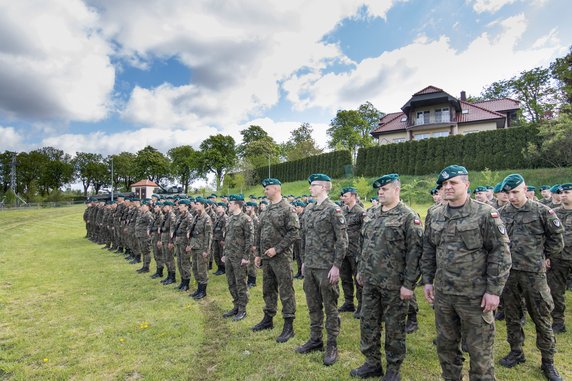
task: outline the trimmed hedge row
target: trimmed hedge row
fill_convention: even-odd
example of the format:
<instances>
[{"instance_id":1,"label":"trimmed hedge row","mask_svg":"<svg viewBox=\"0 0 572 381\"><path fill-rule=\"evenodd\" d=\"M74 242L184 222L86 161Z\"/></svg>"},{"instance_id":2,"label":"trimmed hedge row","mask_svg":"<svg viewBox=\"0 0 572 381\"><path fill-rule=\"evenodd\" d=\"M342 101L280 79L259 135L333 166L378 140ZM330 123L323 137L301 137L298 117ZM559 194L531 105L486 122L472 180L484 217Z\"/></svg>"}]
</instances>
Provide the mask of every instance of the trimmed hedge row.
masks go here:
<instances>
[{"instance_id":1,"label":"trimmed hedge row","mask_svg":"<svg viewBox=\"0 0 572 381\"><path fill-rule=\"evenodd\" d=\"M515 168L538 168L543 164L531 160L524 154L529 143L538 144L540 140L537 128L532 126L515 128L493 130L466 135L460 135L416 141L363 148L359 149L356 166L356 175L361 176L375 176L386 173L397 173L407 175L422 175L436 173L448 165L453 164L459 164L465 166L468 170L478 171L487 168L491 170L499 170Z\"/></svg>"}]
</instances>

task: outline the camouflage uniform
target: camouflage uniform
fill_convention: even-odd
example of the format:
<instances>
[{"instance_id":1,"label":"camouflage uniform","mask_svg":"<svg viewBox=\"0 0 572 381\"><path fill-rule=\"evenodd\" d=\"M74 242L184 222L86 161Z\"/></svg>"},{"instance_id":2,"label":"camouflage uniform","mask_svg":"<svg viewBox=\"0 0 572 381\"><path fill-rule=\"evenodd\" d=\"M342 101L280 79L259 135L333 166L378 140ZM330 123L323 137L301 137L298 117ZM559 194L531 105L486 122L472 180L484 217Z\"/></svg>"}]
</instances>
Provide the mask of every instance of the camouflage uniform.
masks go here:
<instances>
[{"instance_id":1,"label":"camouflage uniform","mask_svg":"<svg viewBox=\"0 0 572 381\"><path fill-rule=\"evenodd\" d=\"M500 295L509 274L511 259L508 244L509 240L502 221L495 210L491 206L469 199L459 208L452 208L447 205L438 205L431 209L426 220L421 267L424 284L434 284L436 326L438 334L437 341L437 350L442 370L442 377L447 380L461 380L463 359L460 347L461 336L465 338L470 358L470 368L469 372L471 380L494 380L493 351L495 329L493 311L483 313L481 302L484 294Z\"/></svg>"},{"instance_id":2,"label":"camouflage uniform","mask_svg":"<svg viewBox=\"0 0 572 381\"><path fill-rule=\"evenodd\" d=\"M565 293L567 285L568 276L572 273L572 209L565 209L561 207L554 210L564 226L564 248L559 255L554 255L550 258L551 266L547 273L547 280L550 288L554 303L554 310L552 311L553 327L565 327Z\"/></svg>"},{"instance_id":3,"label":"camouflage uniform","mask_svg":"<svg viewBox=\"0 0 572 381\"><path fill-rule=\"evenodd\" d=\"M151 260L150 249L151 238L148 233L151 226L153 224L154 218L153 214L149 211L144 212L140 210L136 223L135 230L135 234L137 241L138 248L138 252L143 258L143 267L148 268Z\"/></svg>"},{"instance_id":4,"label":"camouflage uniform","mask_svg":"<svg viewBox=\"0 0 572 381\"><path fill-rule=\"evenodd\" d=\"M256 247L261 258L263 273L263 296L265 304L263 310L265 314L271 317L276 316L278 298L279 294L282 304L282 313L284 318L295 318L296 308L296 302L291 268L292 256L292 246L298 237L299 231L299 222L296 214L292 210L286 199L282 198L280 202L269 205L267 209L261 216L256 235ZM276 255L271 258L263 254L270 248L276 249Z\"/></svg>"},{"instance_id":5,"label":"camouflage uniform","mask_svg":"<svg viewBox=\"0 0 572 381\"><path fill-rule=\"evenodd\" d=\"M154 259L156 263L157 269L157 273L162 275L164 264L162 250L157 245L158 242L161 241L161 235L159 231L162 224L164 218L163 214L160 210L153 213L154 219L150 226L151 244L153 251Z\"/></svg>"},{"instance_id":6,"label":"camouflage uniform","mask_svg":"<svg viewBox=\"0 0 572 381\"><path fill-rule=\"evenodd\" d=\"M257 270L254 262L254 258L256 254L253 250L249 257L250 262L247 267L248 277L248 281L254 285L256 284ZM260 219L254 212L252 215L249 215L252 221L255 234L259 231ZM255 240L256 242L256 235Z\"/></svg>"},{"instance_id":7,"label":"camouflage uniform","mask_svg":"<svg viewBox=\"0 0 572 381\"><path fill-rule=\"evenodd\" d=\"M233 299L233 306L237 309L237 313L245 312L248 301L247 280L247 266L241 264L241 260L250 260L251 250L254 243L254 231L252 219L242 212L237 215L231 215L226 223L225 232L224 250L226 275L230 293Z\"/></svg>"},{"instance_id":8,"label":"camouflage uniform","mask_svg":"<svg viewBox=\"0 0 572 381\"><path fill-rule=\"evenodd\" d=\"M385 348L388 368L399 369L405 357L406 348L405 320L408 309L408 302L400 299L401 286L413 291L419 275L419 263L422 253L422 243L423 229L418 215L403 203L399 202L395 207L387 211L377 208L363 220L363 247L358 267L363 283L363 294L360 326L361 340L359 344L369 366L381 367L381 355L380 348L381 324L385 323Z\"/></svg>"},{"instance_id":9,"label":"camouflage uniform","mask_svg":"<svg viewBox=\"0 0 572 381\"><path fill-rule=\"evenodd\" d=\"M304 286L310 319L310 340L322 341L323 332L324 311L326 316L326 329L328 337L328 342L335 343L339 332L340 325L337 306L339 291L338 283L330 284L328 274L332 266L341 267L348 245L347 229L344 215L340 207L328 198L306 210L305 221L306 226L305 239L305 250L303 254L304 272Z\"/></svg>"},{"instance_id":10,"label":"camouflage uniform","mask_svg":"<svg viewBox=\"0 0 572 381\"><path fill-rule=\"evenodd\" d=\"M200 215L196 214L190 230L190 240L189 245L191 248L191 261L193 274L198 284L207 284L208 280L208 271L209 257L204 258L203 253L210 253L212 240L212 226L211 217L204 210Z\"/></svg>"},{"instance_id":11,"label":"camouflage uniform","mask_svg":"<svg viewBox=\"0 0 572 381\"><path fill-rule=\"evenodd\" d=\"M221 260L223 253L222 241L224 241L224 234L228 217L224 212L217 215L214 221L213 230L213 241L212 245L213 257L215 262L217 266L217 271L225 272L225 264Z\"/></svg>"},{"instance_id":12,"label":"camouflage uniform","mask_svg":"<svg viewBox=\"0 0 572 381\"><path fill-rule=\"evenodd\" d=\"M172 231L174 231L173 237L175 242L175 249L177 260L177 264L182 281L186 281L190 280L191 272L191 253L186 251L189 240L187 234L191 224L192 218L187 210L184 212L180 212L178 218Z\"/></svg>"},{"instance_id":13,"label":"camouflage uniform","mask_svg":"<svg viewBox=\"0 0 572 381\"><path fill-rule=\"evenodd\" d=\"M553 361L555 349L555 341L552 329L552 319L550 314L554 307L554 303L546 279L545 259L558 255L564 246L563 239L563 227L555 212L547 207L535 201L528 200L520 209L509 204L499 210L504 221L511 241L510 246L512 258L512 268L503 293L503 297L507 331L507 340L510 345L512 352L522 353L524 341L523 323L521 319L524 313L521 302L524 297L527 310L536 326L537 338L536 342L544 360Z\"/></svg>"},{"instance_id":14,"label":"camouflage uniform","mask_svg":"<svg viewBox=\"0 0 572 381\"><path fill-rule=\"evenodd\" d=\"M347 226L348 244L348 248L340 270L340 276L346 306L354 306L354 285L355 283L356 294L358 305L357 311L360 311L362 292L362 288L355 279L357 272L357 264L359 255L361 250L361 243L362 239L361 234L362 223L366 214L364 209L357 203L350 209L344 207L344 213Z\"/></svg>"},{"instance_id":15,"label":"camouflage uniform","mask_svg":"<svg viewBox=\"0 0 572 381\"><path fill-rule=\"evenodd\" d=\"M174 252L174 248L169 248L169 244L174 242L171 238L175 233L176 221L174 212L172 210L165 214L164 214L162 222L160 226L162 256L162 260L167 269L168 273L169 273L173 276L176 272L175 263L173 252Z\"/></svg>"}]
</instances>

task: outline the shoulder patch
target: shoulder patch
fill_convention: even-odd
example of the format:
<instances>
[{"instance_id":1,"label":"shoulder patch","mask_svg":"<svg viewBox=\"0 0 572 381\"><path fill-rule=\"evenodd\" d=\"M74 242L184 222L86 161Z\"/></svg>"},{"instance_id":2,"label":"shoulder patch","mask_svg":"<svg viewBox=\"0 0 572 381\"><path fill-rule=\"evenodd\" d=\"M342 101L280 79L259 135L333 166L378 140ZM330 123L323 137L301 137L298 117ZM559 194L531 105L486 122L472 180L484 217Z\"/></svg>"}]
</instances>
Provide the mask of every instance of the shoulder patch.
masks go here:
<instances>
[{"instance_id":1,"label":"shoulder patch","mask_svg":"<svg viewBox=\"0 0 572 381\"><path fill-rule=\"evenodd\" d=\"M336 213L341 213L341 210L338 206L335 210Z\"/></svg>"},{"instance_id":2,"label":"shoulder patch","mask_svg":"<svg viewBox=\"0 0 572 381\"><path fill-rule=\"evenodd\" d=\"M555 219L552 221L553 223L556 227L560 227L561 223L560 225L560 221L559 219Z\"/></svg>"},{"instance_id":3,"label":"shoulder patch","mask_svg":"<svg viewBox=\"0 0 572 381\"><path fill-rule=\"evenodd\" d=\"M499 216L500 215L496 212L491 212L490 214L492 218L498 218Z\"/></svg>"},{"instance_id":4,"label":"shoulder patch","mask_svg":"<svg viewBox=\"0 0 572 381\"><path fill-rule=\"evenodd\" d=\"M420 219L415 218L417 219L414 220L414 224L416 225L420 225L421 223Z\"/></svg>"}]
</instances>

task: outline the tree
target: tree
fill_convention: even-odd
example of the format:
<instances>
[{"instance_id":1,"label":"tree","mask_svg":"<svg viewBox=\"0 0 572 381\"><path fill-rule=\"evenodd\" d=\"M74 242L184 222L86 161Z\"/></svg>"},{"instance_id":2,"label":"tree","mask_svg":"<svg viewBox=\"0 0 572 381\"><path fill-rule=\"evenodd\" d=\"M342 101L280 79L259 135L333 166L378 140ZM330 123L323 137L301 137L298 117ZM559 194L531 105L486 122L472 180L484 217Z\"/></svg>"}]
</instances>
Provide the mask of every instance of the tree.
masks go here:
<instances>
[{"instance_id":1,"label":"tree","mask_svg":"<svg viewBox=\"0 0 572 381\"><path fill-rule=\"evenodd\" d=\"M274 164L279 162L280 148L273 138L269 136L267 132L259 126L255 125L251 125L246 129L240 132L243 137L242 142L237 149L237 153L240 158L248 162L252 167L256 168L261 166L265 166L269 164Z\"/></svg>"},{"instance_id":2,"label":"tree","mask_svg":"<svg viewBox=\"0 0 572 381\"><path fill-rule=\"evenodd\" d=\"M375 108L368 100L366 103L359 106L358 111L363 119L366 123L366 128L359 131L362 138L362 142L360 147L369 147L374 144L374 140L371 134L371 132L377 128L381 119L384 115L384 113Z\"/></svg>"},{"instance_id":3,"label":"tree","mask_svg":"<svg viewBox=\"0 0 572 381\"><path fill-rule=\"evenodd\" d=\"M37 166L39 170L38 176L35 177L37 180L41 196L49 195L51 191L56 190L64 185L69 183L73 180L74 170L70 156L61 150L51 147L44 147L31 152L34 159L33 165Z\"/></svg>"},{"instance_id":4,"label":"tree","mask_svg":"<svg viewBox=\"0 0 572 381\"><path fill-rule=\"evenodd\" d=\"M87 197L87 192L90 185L92 185L94 177L95 177L97 168L97 164L101 164L103 159L101 155L99 154L80 152L76 152L76 156L72 159L72 163L74 167L76 178L80 180L84 189L83 195Z\"/></svg>"},{"instance_id":5,"label":"tree","mask_svg":"<svg viewBox=\"0 0 572 381\"><path fill-rule=\"evenodd\" d=\"M215 183L217 191L221 189L222 182L225 174L228 170L232 169L235 164L237 157L235 142L231 136L226 136L221 134L217 134L209 137L201 143L200 148L202 152L200 158L201 168L203 173L213 173L215 176Z\"/></svg>"},{"instance_id":6,"label":"tree","mask_svg":"<svg viewBox=\"0 0 572 381\"><path fill-rule=\"evenodd\" d=\"M532 158L540 159L549 164L556 167L572 166L572 116L567 113L562 113L556 121L547 121L538 125L538 133L540 137L540 144L535 144L529 143L527 151Z\"/></svg>"},{"instance_id":7,"label":"tree","mask_svg":"<svg viewBox=\"0 0 572 381\"><path fill-rule=\"evenodd\" d=\"M6 193L10 187L11 183L11 171L12 161L16 153L6 150L4 153L0 154L0 173L1 193Z\"/></svg>"},{"instance_id":8,"label":"tree","mask_svg":"<svg viewBox=\"0 0 572 381\"><path fill-rule=\"evenodd\" d=\"M145 178L158 184L163 180L169 178L170 174L170 162L167 157L152 146L146 146L145 148L137 152L135 160L136 175L141 179Z\"/></svg>"},{"instance_id":9,"label":"tree","mask_svg":"<svg viewBox=\"0 0 572 381\"><path fill-rule=\"evenodd\" d=\"M111 161L109 157L101 162L95 164L93 169L93 173L92 184L94 193L96 194L105 186L112 186L111 171Z\"/></svg>"},{"instance_id":10,"label":"tree","mask_svg":"<svg viewBox=\"0 0 572 381\"><path fill-rule=\"evenodd\" d=\"M561 103L560 112L572 113L572 45L568 54L564 57L556 59L550 66L551 75L556 80L558 91L558 97Z\"/></svg>"},{"instance_id":11,"label":"tree","mask_svg":"<svg viewBox=\"0 0 572 381\"><path fill-rule=\"evenodd\" d=\"M551 74L548 68L537 67L531 70L521 72L520 77L514 77L510 80L512 89L515 95L523 104L524 108L523 112L527 120L533 123L537 123L546 118L551 119L557 105L556 90L551 81Z\"/></svg>"},{"instance_id":12,"label":"tree","mask_svg":"<svg viewBox=\"0 0 572 381\"><path fill-rule=\"evenodd\" d=\"M350 151L353 161L355 162L358 150L362 143L362 136L360 132L368 128L368 125L359 112L355 110L339 110L330 124L331 127L326 131L330 139L328 143L329 147L336 150L347 149Z\"/></svg>"},{"instance_id":13,"label":"tree","mask_svg":"<svg viewBox=\"0 0 572 381\"><path fill-rule=\"evenodd\" d=\"M122 183L125 190L129 189L129 186L136 181L136 157L138 157L134 154L129 152L122 152L117 155L112 155L108 157L109 160L113 160L114 173L113 184L113 188L118 188L120 183Z\"/></svg>"},{"instance_id":14,"label":"tree","mask_svg":"<svg viewBox=\"0 0 572 381\"><path fill-rule=\"evenodd\" d=\"M289 140L281 146L282 155L286 161L292 161L302 159L304 158L321 154L324 151L318 147L312 136L313 128L309 123L302 123L298 128L292 131Z\"/></svg>"},{"instance_id":15,"label":"tree","mask_svg":"<svg viewBox=\"0 0 572 381\"><path fill-rule=\"evenodd\" d=\"M184 193L188 193L188 188L191 182L200 176L200 153L188 145L185 145L173 148L168 151L168 156L171 161L171 174L180 182L184 189Z\"/></svg>"}]
</instances>

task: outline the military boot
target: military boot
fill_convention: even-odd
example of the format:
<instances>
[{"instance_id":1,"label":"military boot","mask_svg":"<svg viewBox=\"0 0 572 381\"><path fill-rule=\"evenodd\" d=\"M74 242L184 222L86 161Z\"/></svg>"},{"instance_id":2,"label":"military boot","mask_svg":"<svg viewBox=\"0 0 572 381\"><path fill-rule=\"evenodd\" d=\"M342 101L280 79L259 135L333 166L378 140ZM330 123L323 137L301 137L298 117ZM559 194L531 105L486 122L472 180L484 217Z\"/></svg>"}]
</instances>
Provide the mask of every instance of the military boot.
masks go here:
<instances>
[{"instance_id":1,"label":"military boot","mask_svg":"<svg viewBox=\"0 0 572 381\"><path fill-rule=\"evenodd\" d=\"M182 284L180 288L178 289L181 291L188 291L189 289L189 287L190 279L182 279Z\"/></svg>"},{"instance_id":2,"label":"military boot","mask_svg":"<svg viewBox=\"0 0 572 381\"><path fill-rule=\"evenodd\" d=\"M350 370L350 376L354 377L363 378L381 377L383 374L383 372L381 364L376 365L372 365L366 362L360 366L360 367Z\"/></svg>"},{"instance_id":3,"label":"military boot","mask_svg":"<svg viewBox=\"0 0 572 381\"><path fill-rule=\"evenodd\" d=\"M152 277L149 278L154 279L163 277L163 267L157 267L156 273L150 276Z\"/></svg>"},{"instance_id":4,"label":"military boot","mask_svg":"<svg viewBox=\"0 0 572 381\"><path fill-rule=\"evenodd\" d=\"M401 380L400 376L400 372L398 369L392 368L388 368L388 369L385 375L382 379L382 381L399 381Z\"/></svg>"},{"instance_id":5,"label":"military boot","mask_svg":"<svg viewBox=\"0 0 572 381\"><path fill-rule=\"evenodd\" d=\"M128 263L132 264L136 264L141 262L141 256L139 255L135 255L131 261Z\"/></svg>"},{"instance_id":6,"label":"military boot","mask_svg":"<svg viewBox=\"0 0 572 381\"><path fill-rule=\"evenodd\" d=\"M559 322L553 324L552 327L554 334L559 334L564 333L567 331L564 323Z\"/></svg>"},{"instance_id":7,"label":"military boot","mask_svg":"<svg viewBox=\"0 0 572 381\"><path fill-rule=\"evenodd\" d=\"M355 307L353 303L351 302L346 301L342 306L338 308L338 312L353 312L355 311Z\"/></svg>"},{"instance_id":8,"label":"military boot","mask_svg":"<svg viewBox=\"0 0 572 381\"><path fill-rule=\"evenodd\" d=\"M415 314L410 314L412 315L408 315L407 320L405 327L405 331L408 335L418 330L418 326L417 315Z\"/></svg>"},{"instance_id":9,"label":"military boot","mask_svg":"<svg viewBox=\"0 0 572 381\"><path fill-rule=\"evenodd\" d=\"M202 299L207 296L207 284L205 283L199 283L198 286L198 290L197 294L193 297L195 300L199 300Z\"/></svg>"},{"instance_id":10,"label":"military boot","mask_svg":"<svg viewBox=\"0 0 572 381\"><path fill-rule=\"evenodd\" d=\"M511 368L521 363L524 363L526 360L523 352L519 351L515 351L511 350L508 355L504 357L499 361L500 365L501 365L507 368Z\"/></svg>"},{"instance_id":11,"label":"military boot","mask_svg":"<svg viewBox=\"0 0 572 381\"><path fill-rule=\"evenodd\" d=\"M544 360L543 358L542 362L541 369L545 377L550 381L562 381L562 378L559 373L554 366L553 361L551 360Z\"/></svg>"},{"instance_id":12,"label":"military boot","mask_svg":"<svg viewBox=\"0 0 572 381\"><path fill-rule=\"evenodd\" d=\"M236 322L237 321L243 320L247 315L246 311L240 311L231 319Z\"/></svg>"},{"instance_id":13,"label":"military boot","mask_svg":"<svg viewBox=\"0 0 572 381\"><path fill-rule=\"evenodd\" d=\"M255 287L256 285L256 277L254 276L248 276L247 283L247 287L250 288Z\"/></svg>"},{"instance_id":14,"label":"military boot","mask_svg":"<svg viewBox=\"0 0 572 381\"><path fill-rule=\"evenodd\" d=\"M304 354L316 351L322 351L323 349L323 343L322 339L316 339L310 338L307 342L300 346L295 349L296 353Z\"/></svg>"},{"instance_id":15,"label":"military boot","mask_svg":"<svg viewBox=\"0 0 572 381\"><path fill-rule=\"evenodd\" d=\"M238 309L239 308L235 307L234 308L223 314L223 318L229 318L234 316L238 313Z\"/></svg>"},{"instance_id":16,"label":"military boot","mask_svg":"<svg viewBox=\"0 0 572 381\"><path fill-rule=\"evenodd\" d=\"M176 283L176 273L174 272L169 272L167 278L161 281L161 282L163 285L167 285L171 284Z\"/></svg>"},{"instance_id":17,"label":"military boot","mask_svg":"<svg viewBox=\"0 0 572 381\"><path fill-rule=\"evenodd\" d=\"M217 271L212 274L214 275L224 275L225 273L225 267L224 265L220 265L217 269Z\"/></svg>"},{"instance_id":18,"label":"military boot","mask_svg":"<svg viewBox=\"0 0 572 381\"><path fill-rule=\"evenodd\" d=\"M291 338L295 336L294 330L293 327L293 318L285 318L284 320L284 324L282 333L276 338L276 342L280 343L284 343L288 341Z\"/></svg>"},{"instance_id":19,"label":"military boot","mask_svg":"<svg viewBox=\"0 0 572 381\"><path fill-rule=\"evenodd\" d=\"M498 308L495 314L495 320L497 321L501 321L505 320L505 314L503 310L499 309Z\"/></svg>"},{"instance_id":20,"label":"military boot","mask_svg":"<svg viewBox=\"0 0 572 381\"><path fill-rule=\"evenodd\" d=\"M144 265L139 269L135 271L138 273L147 273L151 270L149 270L149 266L148 265Z\"/></svg>"},{"instance_id":21,"label":"military boot","mask_svg":"<svg viewBox=\"0 0 572 381\"><path fill-rule=\"evenodd\" d=\"M337 343L335 339L330 339L327 341L326 350L324 356L323 363L324 365L329 366L333 365L337 360L338 356L337 345Z\"/></svg>"},{"instance_id":22,"label":"military boot","mask_svg":"<svg viewBox=\"0 0 572 381\"><path fill-rule=\"evenodd\" d=\"M259 331L267 329L272 329L273 327L273 317L265 313L263 319L257 324L251 328L254 332Z\"/></svg>"}]
</instances>

